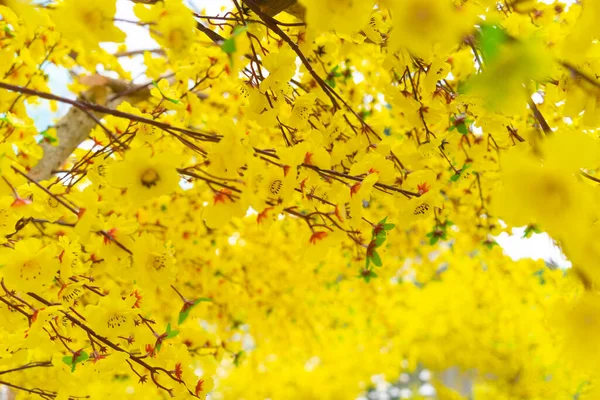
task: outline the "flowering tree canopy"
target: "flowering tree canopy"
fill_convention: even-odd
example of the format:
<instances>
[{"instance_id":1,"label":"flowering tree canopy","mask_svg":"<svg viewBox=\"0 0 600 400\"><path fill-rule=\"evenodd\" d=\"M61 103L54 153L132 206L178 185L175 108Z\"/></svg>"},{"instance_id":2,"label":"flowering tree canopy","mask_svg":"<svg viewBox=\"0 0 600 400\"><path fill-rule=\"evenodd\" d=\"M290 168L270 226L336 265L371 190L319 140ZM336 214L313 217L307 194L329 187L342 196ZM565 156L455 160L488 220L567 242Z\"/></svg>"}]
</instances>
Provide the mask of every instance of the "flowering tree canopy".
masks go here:
<instances>
[{"instance_id":1,"label":"flowering tree canopy","mask_svg":"<svg viewBox=\"0 0 600 400\"><path fill-rule=\"evenodd\" d=\"M424 367L434 373L434 384L439 399L598 399L600 376L600 224L600 141L600 52L600 1L466 0L230 0L216 14L195 6L198 2L178 0L0 0L0 384L20 399L152 399L173 398L256 399L352 399L368 392L375 373L391 380ZM546 231L573 264L569 270L529 259L515 261L505 256L495 237L522 226L526 237ZM128 49L125 26L140 30L153 39L154 48ZM68 95L56 93L51 71L69 72ZM469 375L467 390L454 384L444 375L450 368ZM130 7L135 18L120 18L116 6ZM42 111L54 119L44 127ZM132 62L144 72L132 74Z\"/></svg>"}]
</instances>

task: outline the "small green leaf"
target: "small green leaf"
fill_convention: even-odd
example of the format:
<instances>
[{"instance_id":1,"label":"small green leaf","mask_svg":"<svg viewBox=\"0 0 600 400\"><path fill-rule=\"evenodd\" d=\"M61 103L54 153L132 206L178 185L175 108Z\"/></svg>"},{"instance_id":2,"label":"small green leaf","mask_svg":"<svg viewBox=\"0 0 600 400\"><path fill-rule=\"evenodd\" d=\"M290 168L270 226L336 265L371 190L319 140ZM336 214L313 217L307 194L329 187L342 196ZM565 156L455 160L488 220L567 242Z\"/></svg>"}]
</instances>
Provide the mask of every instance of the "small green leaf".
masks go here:
<instances>
[{"instance_id":1,"label":"small green leaf","mask_svg":"<svg viewBox=\"0 0 600 400\"><path fill-rule=\"evenodd\" d=\"M375 246L378 247L382 245L385 241L386 240L386 236L384 235L380 235L375 238Z\"/></svg>"},{"instance_id":2,"label":"small green leaf","mask_svg":"<svg viewBox=\"0 0 600 400\"><path fill-rule=\"evenodd\" d=\"M76 357L71 356L67 356L63 357L63 361L66 365L71 366L71 372L74 372L76 365L85 361L89 358L89 355L85 352L82 351L78 353Z\"/></svg>"},{"instance_id":3,"label":"small green leaf","mask_svg":"<svg viewBox=\"0 0 600 400\"><path fill-rule=\"evenodd\" d=\"M45 131L40 132L40 135L44 137L48 142L52 144L53 143L57 142L57 138L53 137L52 136L48 134L47 130L43 130Z\"/></svg>"},{"instance_id":4,"label":"small green leaf","mask_svg":"<svg viewBox=\"0 0 600 400\"><path fill-rule=\"evenodd\" d=\"M479 46L484 61L488 63L494 60L500 51L501 45L508 41L509 37L500 26L491 24L482 24L480 30Z\"/></svg>"},{"instance_id":5,"label":"small green leaf","mask_svg":"<svg viewBox=\"0 0 600 400\"><path fill-rule=\"evenodd\" d=\"M464 135L468 134L469 132L467 127L464 123L460 123L462 124L457 125L457 128L458 132Z\"/></svg>"},{"instance_id":6,"label":"small green leaf","mask_svg":"<svg viewBox=\"0 0 600 400\"><path fill-rule=\"evenodd\" d=\"M533 233L541 233L541 230L535 225L528 225L526 228L522 237L525 238L527 238L531 237Z\"/></svg>"},{"instance_id":7,"label":"small green leaf","mask_svg":"<svg viewBox=\"0 0 600 400\"><path fill-rule=\"evenodd\" d=\"M331 87L334 88L336 88L336 83L334 79L333 78L329 78L324 81Z\"/></svg>"},{"instance_id":8,"label":"small green leaf","mask_svg":"<svg viewBox=\"0 0 600 400\"><path fill-rule=\"evenodd\" d=\"M234 37L231 37L227 39L221 44L221 48L226 54L231 54L235 53L236 49L236 45L235 42Z\"/></svg>"},{"instance_id":9,"label":"small green leaf","mask_svg":"<svg viewBox=\"0 0 600 400\"><path fill-rule=\"evenodd\" d=\"M439 237L435 235L431 235L429 242L430 245L432 245L436 244L439 239Z\"/></svg>"},{"instance_id":10,"label":"small green leaf","mask_svg":"<svg viewBox=\"0 0 600 400\"><path fill-rule=\"evenodd\" d=\"M361 271L358 277L364 279L365 281L365 282L369 283L371 279L376 277L378 276L374 271L365 269Z\"/></svg>"},{"instance_id":11,"label":"small green leaf","mask_svg":"<svg viewBox=\"0 0 600 400\"><path fill-rule=\"evenodd\" d=\"M187 318L188 317L191 310L191 307L189 307L185 310L180 312L179 315L178 320L178 324L181 325Z\"/></svg>"},{"instance_id":12,"label":"small green leaf","mask_svg":"<svg viewBox=\"0 0 600 400\"><path fill-rule=\"evenodd\" d=\"M386 231L393 229L395 226L395 224L384 224L383 226Z\"/></svg>"},{"instance_id":13,"label":"small green leaf","mask_svg":"<svg viewBox=\"0 0 600 400\"><path fill-rule=\"evenodd\" d=\"M245 353L243 350L242 350L235 354L234 359L234 364L237 368L238 367L242 358Z\"/></svg>"},{"instance_id":14,"label":"small green leaf","mask_svg":"<svg viewBox=\"0 0 600 400\"><path fill-rule=\"evenodd\" d=\"M221 48L226 54L231 55L236 52L236 47L235 38L240 34L247 30L247 26L237 26L234 30L231 36L227 39L221 44Z\"/></svg>"},{"instance_id":15,"label":"small green leaf","mask_svg":"<svg viewBox=\"0 0 600 400\"><path fill-rule=\"evenodd\" d=\"M459 173L457 173L453 175L450 179L452 182L456 182L461 176L461 174Z\"/></svg>"},{"instance_id":16,"label":"small green leaf","mask_svg":"<svg viewBox=\"0 0 600 400\"><path fill-rule=\"evenodd\" d=\"M210 302L213 300L209 298L199 298L190 303L185 303L181 310L179 314L178 323L178 324L182 324L187 318L188 317L190 312L194 307L202 302Z\"/></svg>"},{"instance_id":17,"label":"small green leaf","mask_svg":"<svg viewBox=\"0 0 600 400\"><path fill-rule=\"evenodd\" d=\"M164 99L174 104L179 104L180 102L179 100L168 97L165 95L164 94L158 85L156 81L152 81L153 86L157 89L163 98Z\"/></svg>"},{"instance_id":18,"label":"small green leaf","mask_svg":"<svg viewBox=\"0 0 600 400\"><path fill-rule=\"evenodd\" d=\"M380 257L378 253L374 250L370 258L374 265L380 267L382 266L382 262Z\"/></svg>"},{"instance_id":19,"label":"small green leaf","mask_svg":"<svg viewBox=\"0 0 600 400\"><path fill-rule=\"evenodd\" d=\"M171 325L169 322L166 329L166 338L170 339L178 335L179 333L179 331L173 330L171 330Z\"/></svg>"},{"instance_id":20,"label":"small green leaf","mask_svg":"<svg viewBox=\"0 0 600 400\"><path fill-rule=\"evenodd\" d=\"M498 243L496 241L489 239L487 241L486 239L483 243L488 249L492 249L494 246L498 246Z\"/></svg>"},{"instance_id":21,"label":"small green leaf","mask_svg":"<svg viewBox=\"0 0 600 400\"><path fill-rule=\"evenodd\" d=\"M168 332L167 338L170 339L176 337L179 333L179 331L175 330Z\"/></svg>"}]
</instances>

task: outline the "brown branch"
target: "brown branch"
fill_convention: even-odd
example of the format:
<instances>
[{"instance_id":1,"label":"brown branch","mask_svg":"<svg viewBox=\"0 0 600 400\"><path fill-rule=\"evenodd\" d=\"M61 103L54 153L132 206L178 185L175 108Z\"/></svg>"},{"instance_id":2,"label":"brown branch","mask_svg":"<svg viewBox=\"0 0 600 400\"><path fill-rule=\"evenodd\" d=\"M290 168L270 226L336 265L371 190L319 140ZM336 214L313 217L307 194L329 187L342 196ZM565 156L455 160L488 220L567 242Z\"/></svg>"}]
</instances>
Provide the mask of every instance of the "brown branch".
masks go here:
<instances>
[{"instance_id":1,"label":"brown branch","mask_svg":"<svg viewBox=\"0 0 600 400\"><path fill-rule=\"evenodd\" d=\"M79 145L83 141L88 137L90 132L96 126L97 121L90 117L90 111L77 107L73 107L67 113L58 123L56 127L58 142L56 145L44 142L41 143L44 153L43 157L31 171L31 176L38 180L44 180L52 177L52 171L57 169ZM144 90L132 91L131 95L115 98L108 101L107 105L108 109L115 108L124 101L128 101L134 104L150 96L150 90L144 87ZM103 83L103 89L118 93L129 91L136 86L117 79L113 79L102 77ZM82 94L82 99L93 99L94 93L98 90L98 86L90 88L87 92Z\"/></svg>"},{"instance_id":2,"label":"brown branch","mask_svg":"<svg viewBox=\"0 0 600 400\"><path fill-rule=\"evenodd\" d=\"M544 117L539 110L536 104L531 100L529 100L529 105L533 112L535 118L538 122L543 132L547 135L552 133L552 130Z\"/></svg>"},{"instance_id":3,"label":"brown branch","mask_svg":"<svg viewBox=\"0 0 600 400\"><path fill-rule=\"evenodd\" d=\"M16 367L11 369L0 371L0 375L6 374L8 373L15 372L32 368L43 367L51 367L53 362L49 361L44 361L42 362L34 362L23 365L19 367Z\"/></svg>"},{"instance_id":4,"label":"brown branch","mask_svg":"<svg viewBox=\"0 0 600 400\"><path fill-rule=\"evenodd\" d=\"M284 41L287 43L300 59L302 63L321 88L329 98L335 110L336 109L340 109L339 105L336 99L335 93L331 88L316 72L306 57L295 42L278 26L277 21L263 11L257 3L251 0L244 0L244 2L251 10L257 14L260 19Z\"/></svg>"}]
</instances>

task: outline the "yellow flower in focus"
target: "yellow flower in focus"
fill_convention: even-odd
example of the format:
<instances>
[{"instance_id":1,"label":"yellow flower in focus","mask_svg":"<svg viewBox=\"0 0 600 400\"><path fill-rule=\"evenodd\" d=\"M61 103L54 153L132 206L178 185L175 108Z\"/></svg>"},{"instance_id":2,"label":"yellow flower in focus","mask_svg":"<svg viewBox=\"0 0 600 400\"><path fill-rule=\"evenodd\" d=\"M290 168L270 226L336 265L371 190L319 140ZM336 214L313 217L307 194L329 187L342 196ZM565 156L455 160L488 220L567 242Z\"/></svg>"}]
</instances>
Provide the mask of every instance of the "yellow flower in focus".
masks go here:
<instances>
[{"instance_id":1,"label":"yellow flower in focus","mask_svg":"<svg viewBox=\"0 0 600 400\"><path fill-rule=\"evenodd\" d=\"M36 291L41 291L49 287L52 283L53 279L57 272L58 268L56 251L54 245L45 246L42 241L36 238L28 238L20 241L15 244L14 249L2 248L0 255L0 264L5 266L0 270L0 274L7 285L16 290L21 292Z\"/></svg>"},{"instance_id":2,"label":"yellow flower in focus","mask_svg":"<svg viewBox=\"0 0 600 400\"><path fill-rule=\"evenodd\" d=\"M72 241L66 236L61 236L59 239L59 245L62 250L58 257L60 264L60 276L62 280L66 282L72 276L84 273L86 265L81 260L81 245L76 241Z\"/></svg>"},{"instance_id":3,"label":"yellow flower in focus","mask_svg":"<svg viewBox=\"0 0 600 400\"><path fill-rule=\"evenodd\" d=\"M158 286L169 285L175 278L177 271L173 254L173 249L169 243L166 244L160 241L153 235L144 232L144 233L137 238L133 247L132 247L135 276L130 277L137 280L141 287L146 288L155 288Z\"/></svg>"},{"instance_id":4,"label":"yellow flower in focus","mask_svg":"<svg viewBox=\"0 0 600 400\"><path fill-rule=\"evenodd\" d=\"M118 336L128 336L132 331L135 325L134 321L135 315L135 306L138 299L134 296L126 296L123 298L119 294L111 292L109 295L102 297L96 306L88 306L86 309L86 318L90 326L102 335L111 338L115 338Z\"/></svg>"},{"instance_id":5,"label":"yellow flower in focus","mask_svg":"<svg viewBox=\"0 0 600 400\"><path fill-rule=\"evenodd\" d=\"M111 0L99 2L91 1L66 0L53 12L53 18L57 28L67 39L81 41L84 46L98 47L99 42L115 42L119 43L125 41L125 34L121 30L114 26L113 18L116 12L116 0Z\"/></svg>"},{"instance_id":6,"label":"yellow flower in focus","mask_svg":"<svg viewBox=\"0 0 600 400\"><path fill-rule=\"evenodd\" d=\"M127 190L127 195L135 205L141 205L150 199L163 195L169 194L176 190L179 180L179 175L176 170L174 160L167 154L159 154L152 156L149 148L140 148L128 151L125 156L125 160L112 164L109 173L109 181L113 186Z\"/></svg>"}]
</instances>

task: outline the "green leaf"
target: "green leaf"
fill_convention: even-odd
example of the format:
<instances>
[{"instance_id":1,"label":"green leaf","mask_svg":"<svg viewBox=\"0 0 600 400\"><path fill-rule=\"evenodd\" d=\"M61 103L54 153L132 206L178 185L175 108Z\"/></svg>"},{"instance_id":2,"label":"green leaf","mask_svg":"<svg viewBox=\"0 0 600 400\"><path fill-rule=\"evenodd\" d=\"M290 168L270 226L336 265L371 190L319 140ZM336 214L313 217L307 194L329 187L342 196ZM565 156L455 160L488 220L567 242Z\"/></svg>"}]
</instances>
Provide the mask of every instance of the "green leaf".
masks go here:
<instances>
[{"instance_id":1,"label":"green leaf","mask_svg":"<svg viewBox=\"0 0 600 400\"><path fill-rule=\"evenodd\" d=\"M165 95L164 94L158 85L156 81L152 81L153 86L157 89L163 98L164 99L174 104L179 104L180 102L179 100L168 97Z\"/></svg>"},{"instance_id":2,"label":"green leaf","mask_svg":"<svg viewBox=\"0 0 600 400\"><path fill-rule=\"evenodd\" d=\"M384 235L380 235L375 238L375 246L378 247L382 245L385 242L386 238L385 233Z\"/></svg>"},{"instance_id":3,"label":"green leaf","mask_svg":"<svg viewBox=\"0 0 600 400\"><path fill-rule=\"evenodd\" d=\"M376 278L378 276L374 271L365 269L365 270L360 271L360 273L358 277L364 279L365 281L365 282L369 283L372 278Z\"/></svg>"},{"instance_id":4,"label":"green leaf","mask_svg":"<svg viewBox=\"0 0 600 400\"><path fill-rule=\"evenodd\" d=\"M233 36L224 41L221 45L221 49L227 54L231 54L235 53L236 49L236 46L235 41Z\"/></svg>"},{"instance_id":5,"label":"green leaf","mask_svg":"<svg viewBox=\"0 0 600 400\"><path fill-rule=\"evenodd\" d=\"M541 233L541 230L536 227L538 226L534 225L528 225L526 228L522 237L525 238L527 238L531 237L533 233Z\"/></svg>"},{"instance_id":6,"label":"green leaf","mask_svg":"<svg viewBox=\"0 0 600 400\"><path fill-rule=\"evenodd\" d=\"M237 368L238 367L242 358L242 356L246 353L242 350L235 354L234 359L234 364Z\"/></svg>"},{"instance_id":7,"label":"green leaf","mask_svg":"<svg viewBox=\"0 0 600 400\"><path fill-rule=\"evenodd\" d=\"M168 332L167 338L170 339L176 337L179 333L179 331L175 330Z\"/></svg>"},{"instance_id":8,"label":"green leaf","mask_svg":"<svg viewBox=\"0 0 600 400\"><path fill-rule=\"evenodd\" d=\"M71 366L71 372L74 372L76 365L85 361L89 359L89 355L85 352L81 351L76 357L71 356L67 356L63 357L63 361L66 365Z\"/></svg>"},{"instance_id":9,"label":"green leaf","mask_svg":"<svg viewBox=\"0 0 600 400\"><path fill-rule=\"evenodd\" d=\"M498 243L496 241L488 239L489 240L485 240L483 243L488 249L492 249L494 246L498 246Z\"/></svg>"},{"instance_id":10,"label":"green leaf","mask_svg":"<svg viewBox=\"0 0 600 400\"><path fill-rule=\"evenodd\" d=\"M180 312L179 315L178 320L178 324L181 325L187 318L188 317L191 310L191 307L189 307L185 310Z\"/></svg>"},{"instance_id":11,"label":"green leaf","mask_svg":"<svg viewBox=\"0 0 600 400\"><path fill-rule=\"evenodd\" d=\"M196 306L202 302L212 302L212 299L208 298L199 298L190 303L185 303L181 310L179 314L178 323L178 324L182 324L187 318L188 317L191 310Z\"/></svg>"},{"instance_id":12,"label":"green leaf","mask_svg":"<svg viewBox=\"0 0 600 400\"><path fill-rule=\"evenodd\" d=\"M166 338L169 339L175 337L179 334L179 331L175 330L171 330L171 325L169 322L166 329Z\"/></svg>"},{"instance_id":13,"label":"green leaf","mask_svg":"<svg viewBox=\"0 0 600 400\"><path fill-rule=\"evenodd\" d=\"M48 142L52 144L53 143L57 142L57 138L53 137L52 136L48 134L47 130L43 130L45 131L40 132L40 135L44 137Z\"/></svg>"},{"instance_id":14,"label":"green leaf","mask_svg":"<svg viewBox=\"0 0 600 400\"><path fill-rule=\"evenodd\" d=\"M468 134L469 132L467 127L464 123L460 123L462 124L457 125L457 128L458 132L464 135Z\"/></svg>"},{"instance_id":15,"label":"green leaf","mask_svg":"<svg viewBox=\"0 0 600 400\"><path fill-rule=\"evenodd\" d=\"M325 81L330 87L335 88L336 88L336 83L334 79L332 78L327 78L329 79L325 79Z\"/></svg>"},{"instance_id":16,"label":"green leaf","mask_svg":"<svg viewBox=\"0 0 600 400\"><path fill-rule=\"evenodd\" d=\"M246 31L248 27L244 26L237 26L234 30L231 36L227 39L221 44L221 48L226 54L231 55L236 52L236 47L235 38L240 34Z\"/></svg>"},{"instance_id":17,"label":"green leaf","mask_svg":"<svg viewBox=\"0 0 600 400\"><path fill-rule=\"evenodd\" d=\"M436 244L439 239L439 237L435 235L431 235L429 242L430 245L432 245Z\"/></svg>"},{"instance_id":18,"label":"green leaf","mask_svg":"<svg viewBox=\"0 0 600 400\"><path fill-rule=\"evenodd\" d=\"M500 26L489 24L482 24L480 30L479 46L484 61L487 63L491 62L499 53L501 45L507 42L509 38Z\"/></svg>"},{"instance_id":19,"label":"green leaf","mask_svg":"<svg viewBox=\"0 0 600 400\"><path fill-rule=\"evenodd\" d=\"M384 224L383 227L386 231L393 229L395 226L395 224Z\"/></svg>"},{"instance_id":20,"label":"green leaf","mask_svg":"<svg viewBox=\"0 0 600 400\"><path fill-rule=\"evenodd\" d=\"M375 266L380 267L382 266L382 262L380 257L378 253L374 250L370 258L371 258L371 260Z\"/></svg>"},{"instance_id":21,"label":"green leaf","mask_svg":"<svg viewBox=\"0 0 600 400\"><path fill-rule=\"evenodd\" d=\"M330 73L332 75L336 77L341 77L342 75L339 71L338 73L339 67L339 65L336 65L332 70Z\"/></svg>"},{"instance_id":22,"label":"green leaf","mask_svg":"<svg viewBox=\"0 0 600 400\"><path fill-rule=\"evenodd\" d=\"M449 179L453 182L456 182L461 176L460 172L455 174Z\"/></svg>"}]
</instances>

